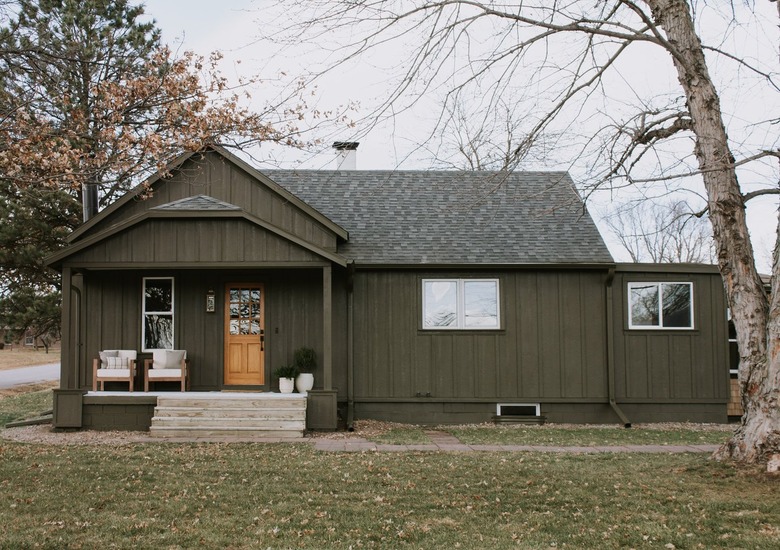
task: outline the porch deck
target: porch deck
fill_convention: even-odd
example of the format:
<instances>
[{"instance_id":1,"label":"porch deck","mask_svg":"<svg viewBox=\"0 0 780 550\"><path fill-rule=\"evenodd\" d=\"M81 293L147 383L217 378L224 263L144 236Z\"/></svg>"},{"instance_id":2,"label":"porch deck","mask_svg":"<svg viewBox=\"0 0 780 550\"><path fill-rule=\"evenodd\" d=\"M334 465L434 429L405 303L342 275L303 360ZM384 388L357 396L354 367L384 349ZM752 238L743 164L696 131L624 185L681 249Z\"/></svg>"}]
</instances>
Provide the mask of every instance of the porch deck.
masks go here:
<instances>
[{"instance_id":1,"label":"porch deck","mask_svg":"<svg viewBox=\"0 0 780 550\"><path fill-rule=\"evenodd\" d=\"M265 392L133 392L90 391L83 396L84 418L84 427L95 429L122 429L149 430L152 437L211 437L228 436L291 439L301 439L306 426L307 395L298 394L284 394Z\"/></svg>"}]
</instances>

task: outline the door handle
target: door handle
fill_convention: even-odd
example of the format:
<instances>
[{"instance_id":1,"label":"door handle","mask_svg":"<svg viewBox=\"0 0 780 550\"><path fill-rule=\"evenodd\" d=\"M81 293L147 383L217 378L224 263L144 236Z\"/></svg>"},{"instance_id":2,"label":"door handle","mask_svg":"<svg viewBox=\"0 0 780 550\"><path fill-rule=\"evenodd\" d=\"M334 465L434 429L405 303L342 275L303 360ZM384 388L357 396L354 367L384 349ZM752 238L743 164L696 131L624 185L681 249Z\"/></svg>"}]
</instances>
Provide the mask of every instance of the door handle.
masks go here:
<instances>
[{"instance_id":1,"label":"door handle","mask_svg":"<svg viewBox=\"0 0 780 550\"><path fill-rule=\"evenodd\" d=\"M262 329L260 329L260 337L261 351L264 351L264 330Z\"/></svg>"}]
</instances>

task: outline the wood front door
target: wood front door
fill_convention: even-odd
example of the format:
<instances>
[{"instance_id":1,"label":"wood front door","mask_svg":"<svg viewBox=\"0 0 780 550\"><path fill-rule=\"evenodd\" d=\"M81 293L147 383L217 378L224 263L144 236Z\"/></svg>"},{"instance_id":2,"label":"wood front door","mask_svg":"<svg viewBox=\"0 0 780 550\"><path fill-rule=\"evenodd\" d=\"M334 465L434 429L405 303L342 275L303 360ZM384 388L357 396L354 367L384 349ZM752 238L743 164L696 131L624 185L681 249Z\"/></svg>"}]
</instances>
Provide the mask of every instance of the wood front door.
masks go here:
<instances>
[{"instance_id":1,"label":"wood front door","mask_svg":"<svg viewBox=\"0 0 780 550\"><path fill-rule=\"evenodd\" d=\"M264 361L265 332L264 327L264 310L265 296L263 284L238 283L225 285L225 302L224 385L263 385L265 372Z\"/></svg>"}]
</instances>

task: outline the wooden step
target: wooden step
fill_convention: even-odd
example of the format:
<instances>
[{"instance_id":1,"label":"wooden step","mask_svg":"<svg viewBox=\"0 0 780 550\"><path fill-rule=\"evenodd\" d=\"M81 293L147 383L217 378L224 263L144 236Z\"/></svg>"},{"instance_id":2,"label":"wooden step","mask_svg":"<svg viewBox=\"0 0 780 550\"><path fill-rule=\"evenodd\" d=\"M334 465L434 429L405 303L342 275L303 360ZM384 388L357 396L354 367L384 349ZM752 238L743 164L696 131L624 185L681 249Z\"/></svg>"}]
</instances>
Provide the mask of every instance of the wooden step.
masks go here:
<instances>
[{"instance_id":1,"label":"wooden step","mask_svg":"<svg viewBox=\"0 0 780 550\"><path fill-rule=\"evenodd\" d=\"M306 396L294 395L248 393L244 394L234 393L183 393L159 396L149 434L155 437L190 437L195 438L234 437L260 439L265 438L290 440L302 438L306 425Z\"/></svg>"},{"instance_id":2,"label":"wooden step","mask_svg":"<svg viewBox=\"0 0 780 550\"><path fill-rule=\"evenodd\" d=\"M246 418L273 420L273 419L290 420L306 420L306 409L301 408L295 409L280 409L276 410L270 409L235 408L214 407L210 408L194 407L155 407L154 412L155 417L168 418Z\"/></svg>"},{"instance_id":3,"label":"wooden step","mask_svg":"<svg viewBox=\"0 0 780 550\"><path fill-rule=\"evenodd\" d=\"M220 437L252 438L260 440L265 439L281 439L294 441L304 439L300 430L276 430L249 428L228 427L218 428L196 427L183 428L173 427L159 427L151 426L150 433L151 437L168 438L180 437L185 438L200 438L204 439Z\"/></svg>"},{"instance_id":4,"label":"wooden step","mask_svg":"<svg viewBox=\"0 0 780 550\"><path fill-rule=\"evenodd\" d=\"M305 430L305 417L301 419L251 418L194 417L163 417L155 416L153 420L152 426L157 427L179 427L183 428L196 427L217 427L221 428L236 427L242 427L262 429L265 428L276 430L276 429Z\"/></svg>"}]
</instances>

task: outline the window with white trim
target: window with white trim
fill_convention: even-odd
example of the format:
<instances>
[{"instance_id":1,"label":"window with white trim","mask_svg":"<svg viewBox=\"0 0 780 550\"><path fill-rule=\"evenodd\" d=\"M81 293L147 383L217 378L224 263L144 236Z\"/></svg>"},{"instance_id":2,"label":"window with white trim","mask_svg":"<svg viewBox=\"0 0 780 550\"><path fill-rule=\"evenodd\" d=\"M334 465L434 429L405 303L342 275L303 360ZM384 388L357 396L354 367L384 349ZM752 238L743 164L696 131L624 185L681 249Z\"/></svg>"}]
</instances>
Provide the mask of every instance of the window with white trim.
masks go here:
<instances>
[{"instance_id":1,"label":"window with white trim","mask_svg":"<svg viewBox=\"0 0 780 550\"><path fill-rule=\"evenodd\" d=\"M423 329L448 330L468 329L473 330L500 329L499 284L498 279L424 279L422 283L423 299L423 314L422 325Z\"/></svg>"},{"instance_id":2,"label":"window with white trim","mask_svg":"<svg viewBox=\"0 0 780 550\"><path fill-rule=\"evenodd\" d=\"M629 329L693 329L693 284L689 282L633 282L628 284L629 322Z\"/></svg>"},{"instance_id":3,"label":"window with white trim","mask_svg":"<svg viewBox=\"0 0 780 550\"><path fill-rule=\"evenodd\" d=\"M143 306L142 323L142 345L143 351L149 351L155 349L174 349L174 279L170 277L149 277L143 279L143 287L142 302Z\"/></svg>"}]
</instances>

